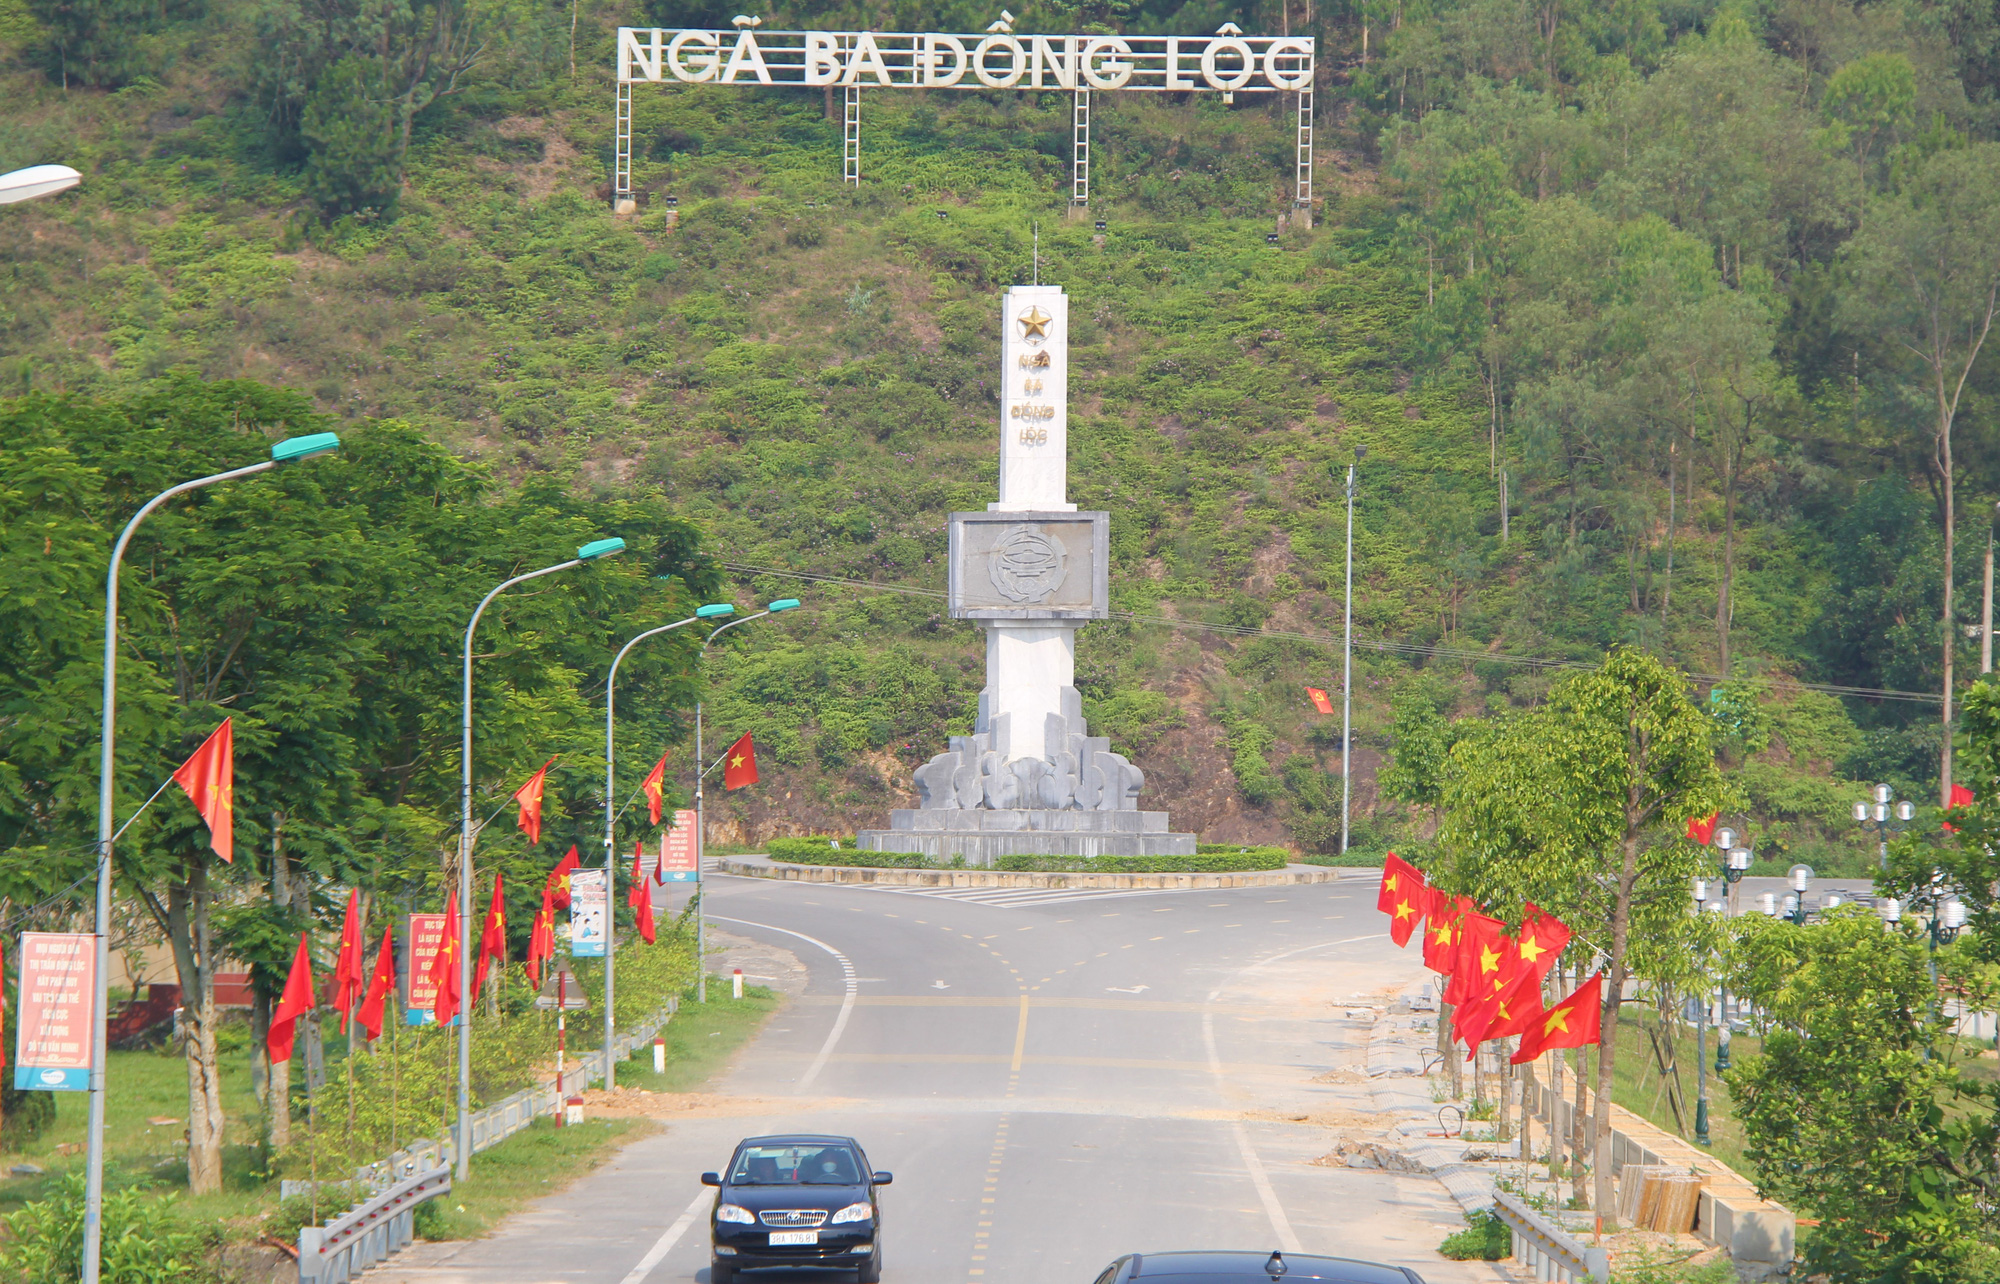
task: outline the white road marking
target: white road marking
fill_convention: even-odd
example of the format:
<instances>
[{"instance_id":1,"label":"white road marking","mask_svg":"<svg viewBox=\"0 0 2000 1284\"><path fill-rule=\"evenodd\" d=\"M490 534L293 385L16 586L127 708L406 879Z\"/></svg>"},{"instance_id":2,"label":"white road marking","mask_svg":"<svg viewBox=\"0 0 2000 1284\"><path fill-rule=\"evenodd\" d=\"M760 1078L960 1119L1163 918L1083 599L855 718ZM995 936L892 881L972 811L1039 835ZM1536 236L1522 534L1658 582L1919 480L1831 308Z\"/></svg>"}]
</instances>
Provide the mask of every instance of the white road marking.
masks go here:
<instances>
[{"instance_id":1,"label":"white road marking","mask_svg":"<svg viewBox=\"0 0 2000 1284\"><path fill-rule=\"evenodd\" d=\"M621 1284L641 1284L660 1263L692 1224L701 1211L701 1207L711 1196L704 1189L625 1277Z\"/></svg>"},{"instance_id":2,"label":"white road marking","mask_svg":"<svg viewBox=\"0 0 2000 1284\"><path fill-rule=\"evenodd\" d=\"M1131 987L1107 987L1108 992L1126 993L1136 995L1141 993L1150 988L1144 984Z\"/></svg>"},{"instance_id":3,"label":"white road marking","mask_svg":"<svg viewBox=\"0 0 2000 1284\"><path fill-rule=\"evenodd\" d=\"M1256 1153L1241 1120L1231 1120L1231 1128L1246 1170L1258 1194L1272 1228L1284 1251L1297 1254L1304 1250L1270 1182L1260 1158ZM1213 1013L1203 1013L1202 1028L1209 1066L1219 1086L1224 1083L1224 1069L1219 1057L1214 1034Z\"/></svg>"},{"instance_id":4,"label":"white road marking","mask_svg":"<svg viewBox=\"0 0 2000 1284\"><path fill-rule=\"evenodd\" d=\"M841 966L845 980L845 991L842 1003L834 1024L821 1048L800 1082L801 1087L809 1086L826 1063L848 1023L857 998L858 981L855 969L850 959L838 949L818 939L799 932L771 925L710 914L712 920L761 928L801 939L831 954Z\"/></svg>"}]
</instances>

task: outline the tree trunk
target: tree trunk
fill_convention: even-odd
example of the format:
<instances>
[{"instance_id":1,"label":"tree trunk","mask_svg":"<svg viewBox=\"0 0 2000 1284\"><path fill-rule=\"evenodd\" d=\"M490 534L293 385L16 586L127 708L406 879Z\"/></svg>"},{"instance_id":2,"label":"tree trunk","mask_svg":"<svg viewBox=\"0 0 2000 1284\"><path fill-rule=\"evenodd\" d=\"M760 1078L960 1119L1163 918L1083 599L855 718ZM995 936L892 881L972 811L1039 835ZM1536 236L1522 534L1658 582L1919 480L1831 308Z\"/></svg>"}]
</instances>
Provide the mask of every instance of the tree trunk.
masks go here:
<instances>
[{"instance_id":1,"label":"tree trunk","mask_svg":"<svg viewBox=\"0 0 2000 1284\"><path fill-rule=\"evenodd\" d=\"M1661 618L1664 632L1668 623L1671 604L1671 592L1674 561L1677 518L1676 465L1677 439L1669 442L1669 475L1668 479L1669 505L1665 571L1662 595Z\"/></svg>"},{"instance_id":2,"label":"tree trunk","mask_svg":"<svg viewBox=\"0 0 2000 1284\"><path fill-rule=\"evenodd\" d=\"M190 857L186 879L171 886L168 892L169 933L182 993L182 1013L189 1092L188 1135L188 1180L190 1194L218 1193L221 1189L224 1118L221 1102L213 982L214 965L209 918L208 868L204 857Z\"/></svg>"},{"instance_id":3,"label":"tree trunk","mask_svg":"<svg viewBox=\"0 0 2000 1284\"><path fill-rule=\"evenodd\" d=\"M1637 810L1637 797L1627 800L1628 821L1612 925L1612 937L1598 1055L1596 1098L1593 1120L1594 1209L1615 1221L1610 1154L1610 1110L1616 1059L1617 1018L1626 974L1626 957L1629 938L1632 890L1637 877L1641 834L1632 819Z\"/></svg>"},{"instance_id":4,"label":"tree trunk","mask_svg":"<svg viewBox=\"0 0 2000 1284\"><path fill-rule=\"evenodd\" d=\"M1575 1052L1575 1095L1570 1142L1572 1161L1572 1202L1579 1206L1584 1205L1586 1196L1584 1172L1585 1155L1590 1152L1586 1135L1588 1099L1587 1053L1579 1047Z\"/></svg>"},{"instance_id":5,"label":"tree trunk","mask_svg":"<svg viewBox=\"0 0 2000 1284\"><path fill-rule=\"evenodd\" d=\"M252 1085L265 1117L265 1138L267 1149L275 1149L276 1142L272 1127L274 1100L272 1093L272 1068L269 1061L268 1038L273 1005L271 997L259 988L253 988L251 1014L251 1051Z\"/></svg>"}]
</instances>

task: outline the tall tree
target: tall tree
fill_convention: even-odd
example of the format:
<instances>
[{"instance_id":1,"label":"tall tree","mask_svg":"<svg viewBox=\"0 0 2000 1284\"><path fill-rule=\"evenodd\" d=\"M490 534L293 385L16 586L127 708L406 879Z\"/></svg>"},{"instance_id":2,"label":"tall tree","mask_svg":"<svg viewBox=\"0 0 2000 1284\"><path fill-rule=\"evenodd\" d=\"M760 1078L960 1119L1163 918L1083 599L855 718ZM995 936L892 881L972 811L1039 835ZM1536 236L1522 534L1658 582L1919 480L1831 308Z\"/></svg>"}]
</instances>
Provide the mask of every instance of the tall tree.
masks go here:
<instances>
[{"instance_id":1,"label":"tall tree","mask_svg":"<svg viewBox=\"0 0 2000 1284\"><path fill-rule=\"evenodd\" d=\"M1872 201L1868 221L1846 249L1853 283L1841 302L1841 317L1849 331L1884 339L1898 360L1890 367L1911 407L1923 406L1930 443L1930 466L1937 482L1943 537L1941 639L1944 742L1940 766L1940 803L1949 802L1951 786L1955 624L1954 589L1957 506L1954 431L1967 385L1990 333L2000 298L2000 200L2000 144L1984 142L1937 152L1915 168L1899 190Z\"/></svg>"},{"instance_id":2,"label":"tall tree","mask_svg":"<svg viewBox=\"0 0 2000 1284\"><path fill-rule=\"evenodd\" d=\"M1617 1016L1626 983L1636 975L1667 984L1687 981L1714 940L1715 928L1690 911L1688 881L1706 862L1704 854L1680 836L1685 819L1722 809L1729 801L1711 746L1712 721L1692 702L1687 677L1644 652L1624 647L1609 654L1601 670L1568 678L1553 689L1545 705L1502 722L1491 735L1468 739L1455 748L1439 842L1449 859L1440 885L1476 897L1514 917L1530 899L1572 927L1575 963L1605 970L1605 1010L1598 1056L1594 1132L1595 1208L1612 1211L1609 1111L1617 1058Z\"/></svg>"}]
</instances>

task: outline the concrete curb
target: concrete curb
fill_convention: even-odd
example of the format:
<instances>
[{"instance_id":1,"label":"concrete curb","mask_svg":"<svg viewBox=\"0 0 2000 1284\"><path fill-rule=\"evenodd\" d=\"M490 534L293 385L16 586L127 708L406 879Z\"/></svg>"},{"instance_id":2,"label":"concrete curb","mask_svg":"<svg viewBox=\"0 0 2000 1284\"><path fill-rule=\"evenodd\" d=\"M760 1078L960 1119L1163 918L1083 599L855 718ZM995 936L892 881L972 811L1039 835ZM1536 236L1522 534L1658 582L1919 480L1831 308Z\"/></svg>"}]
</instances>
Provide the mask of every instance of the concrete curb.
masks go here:
<instances>
[{"instance_id":1,"label":"concrete curb","mask_svg":"<svg viewBox=\"0 0 2000 1284\"><path fill-rule=\"evenodd\" d=\"M1211 889L1295 885L1341 881L1344 876L1379 877L1379 869L1289 865L1281 870L1237 873L1144 873L1122 874L1042 873L965 869L908 869L802 865L773 861L761 855L711 858L711 869L720 874L820 883L951 888L1027 888L1093 890L1144 889Z\"/></svg>"}]
</instances>

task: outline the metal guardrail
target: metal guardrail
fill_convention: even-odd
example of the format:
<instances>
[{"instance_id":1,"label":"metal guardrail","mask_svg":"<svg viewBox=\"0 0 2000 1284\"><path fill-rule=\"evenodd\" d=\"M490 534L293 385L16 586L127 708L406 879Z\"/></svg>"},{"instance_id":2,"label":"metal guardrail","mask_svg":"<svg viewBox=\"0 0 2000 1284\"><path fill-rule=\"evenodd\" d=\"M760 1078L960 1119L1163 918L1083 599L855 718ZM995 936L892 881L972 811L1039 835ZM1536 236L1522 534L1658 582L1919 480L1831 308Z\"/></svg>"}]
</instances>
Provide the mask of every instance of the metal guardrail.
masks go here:
<instances>
[{"instance_id":1,"label":"metal guardrail","mask_svg":"<svg viewBox=\"0 0 2000 1284\"><path fill-rule=\"evenodd\" d=\"M442 1165L423 1171L394 1185L324 1227L306 1227L299 1230L297 1266L300 1284L343 1284L412 1242L414 1209L421 1203L451 1190L451 1169Z\"/></svg>"},{"instance_id":2,"label":"metal guardrail","mask_svg":"<svg viewBox=\"0 0 2000 1284\"><path fill-rule=\"evenodd\" d=\"M1496 1191L1493 1212L1510 1228L1513 1260L1532 1270L1535 1280L1574 1284L1582 1279L1608 1284L1610 1277L1608 1252L1601 1248L1587 1248L1555 1224L1529 1207L1518 1197L1506 1191Z\"/></svg>"},{"instance_id":3,"label":"metal guardrail","mask_svg":"<svg viewBox=\"0 0 2000 1284\"><path fill-rule=\"evenodd\" d=\"M410 1243L412 1236L411 1218L415 1204L447 1190L455 1152L452 1136L420 1141L354 1174L361 1185L383 1187L380 1193L324 1227L302 1228L299 1241L299 1277L301 1284L337 1284ZM469 1121L475 1155L528 1128L537 1117L553 1114L561 1105L560 1096L552 1083L526 1089L473 1112ZM645 1022L613 1040L612 1055L619 1062L650 1042L678 1011L678 997L673 997ZM365 1249L346 1238L336 1243L336 1231L380 1221L397 1193L444 1173L444 1184L411 1199L383 1225L376 1225L367 1233ZM576 1092L605 1077L605 1053L601 1050L582 1055L565 1075L565 1092ZM310 1189L309 1183L285 1181L281 1193L285 1198ZM308 1236L318 1256L308 1265Z\"/></svg>"}]
</instances>

